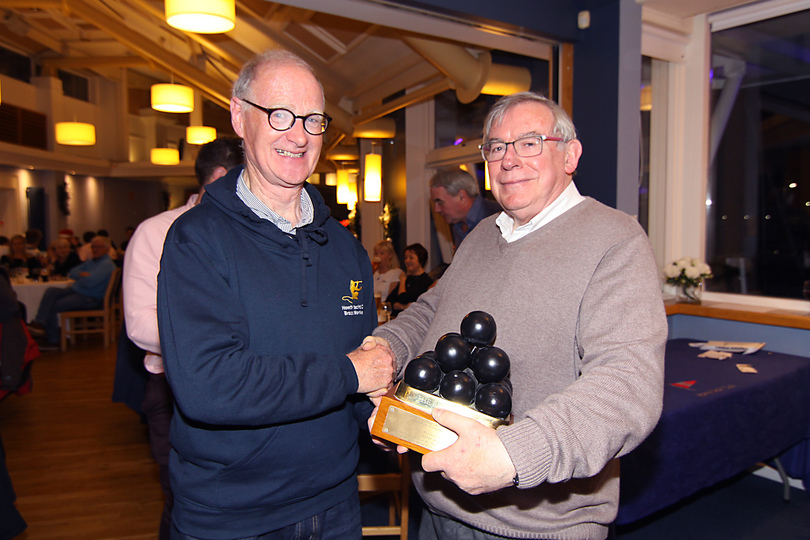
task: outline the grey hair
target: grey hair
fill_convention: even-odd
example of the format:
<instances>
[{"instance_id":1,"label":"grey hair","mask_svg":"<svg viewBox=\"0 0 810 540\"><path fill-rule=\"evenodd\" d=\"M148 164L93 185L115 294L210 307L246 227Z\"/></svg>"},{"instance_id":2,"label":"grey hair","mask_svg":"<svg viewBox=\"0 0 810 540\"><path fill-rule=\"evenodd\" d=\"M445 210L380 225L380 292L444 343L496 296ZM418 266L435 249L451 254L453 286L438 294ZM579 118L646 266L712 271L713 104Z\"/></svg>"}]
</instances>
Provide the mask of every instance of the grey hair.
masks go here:
<instances>
[{"instance_id":1,"label":"grey hair","mask_svg":"<svg viewBox=\"0 0 810 540\"><path fill-rule=\"evenodd\" d=\"M95 242L96 243L103 244L103 245L108 251L111 246L111 240L107 237L99 235L96 235L91 242L91 244Z\"/></svg>"},{"instance_id":2,"label":"grey hair","mask_svg":"<svg viewBox=\"0 0 810 540\"><path fill-rule=\"evenodd\" d=\"M430 178L429 183L430 188L444 187L448 194L455 196L460 190L464 190L472 199L479 195L479 189L478 182L467 172L461 169L452 169L440 170Z\"/></svg>"},{"instance_id":3,"label":"grey hair","mask_svg":"<svg viewBox=\"0 0 810 540\"><path fill-rule=\"evenodd\" d=\"M322 96L324 96L323 86L317 76L312 66L299 56L285 49L271 49L255 56L243 66L232 88L232 96L240 99L248 98L248 91L257 76L262 69L276 69L285 66L297 66L311 73L320 86Z\"/></svg>"},{"instance_id":4,"label":"grey hair","mask_svg":"<svg viewBox=\"0 0 810 540\"><path fill-rule=\"evenodd\" d=\"M488 141L492 128L499 124L513 107L522 103L531 102L539 103L547 107L553 115L554 121L552 132L548 135L561 137L566 142L577 138L576 130L572 120L565 110L555 102L535 92L521 92L502 97L495 104L489 112L485 120L483 136L484 143Z\"/></svg>"}]
</instances>

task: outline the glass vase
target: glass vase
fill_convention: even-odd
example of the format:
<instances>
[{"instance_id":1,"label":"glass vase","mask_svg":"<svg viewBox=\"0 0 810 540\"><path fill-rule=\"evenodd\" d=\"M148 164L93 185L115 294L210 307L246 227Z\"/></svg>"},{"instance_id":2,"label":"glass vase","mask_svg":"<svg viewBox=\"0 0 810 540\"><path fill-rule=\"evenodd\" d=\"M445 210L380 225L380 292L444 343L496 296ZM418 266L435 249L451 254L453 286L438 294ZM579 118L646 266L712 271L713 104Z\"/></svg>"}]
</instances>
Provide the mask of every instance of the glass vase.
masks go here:
<instances>
[{"instance_id":1,"label":"glass vase","mask_svg":"<svg viewBox=\"0 0 810 540\"><path fill-rule=\"evenodd\" d=\"M676 301L680 303L697 304L701 304L703 287L702 283L695 285L683 285L678 288L677 293Z\"/></svg>"}]
</instances>

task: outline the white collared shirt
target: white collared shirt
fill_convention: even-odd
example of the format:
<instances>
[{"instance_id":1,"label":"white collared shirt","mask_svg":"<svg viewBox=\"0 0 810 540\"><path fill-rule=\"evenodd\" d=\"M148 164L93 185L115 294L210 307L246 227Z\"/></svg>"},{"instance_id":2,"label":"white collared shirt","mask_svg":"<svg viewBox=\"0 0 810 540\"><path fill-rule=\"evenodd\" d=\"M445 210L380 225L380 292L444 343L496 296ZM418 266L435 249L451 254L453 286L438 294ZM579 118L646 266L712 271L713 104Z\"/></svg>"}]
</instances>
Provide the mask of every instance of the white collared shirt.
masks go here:
<instances>
[{"instance_id":1,"label":"white collared shirt","mask_svg":"<svg viewBox=\"0 0 810 540\"><path fill-rule=\"evenodd\" d=\"M501 212L497 218L496 222L504 239L510 243L524 237L555 219L581 202L586 199L579 192L573 181L572 181L556 199L524 225L515 227L515 220L505 212Z\"/></svg>"}]
</instances>

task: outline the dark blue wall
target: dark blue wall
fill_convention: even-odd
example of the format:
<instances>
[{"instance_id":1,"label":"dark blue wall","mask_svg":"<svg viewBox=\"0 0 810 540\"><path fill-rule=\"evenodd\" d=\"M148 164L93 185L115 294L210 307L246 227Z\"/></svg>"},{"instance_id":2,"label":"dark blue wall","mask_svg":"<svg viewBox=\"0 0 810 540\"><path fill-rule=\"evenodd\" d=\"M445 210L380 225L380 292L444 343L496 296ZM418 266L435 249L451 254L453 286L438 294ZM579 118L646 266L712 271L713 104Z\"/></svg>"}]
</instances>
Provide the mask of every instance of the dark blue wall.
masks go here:
<instances>
[{"instance_id":1,"label":"dark blue wall","mask_svg":"<svg viewBox=\"0 0 810 540\"><path fill-rule=\"evenodd\" d=\"M574 47L573 119L578 131L578 136L583 145L583 153L575 179L578 188L583 195L588 195L610 206L616 207L616 179L617 161L616 142L617 124L619 35L620 7L618 2L591 9L591 27L581 32L581 39Z\"/></svg>"},{"instance_id":2,"label":"dark blue wall","mask_svg":"<svg viewBox=\"0 0 810 540\"><path fill-rule=\"evenodd\" d=\"M444 14L463 16L468 19L487 21L497 21L515 29L524 29L556 41L573 42L578 39L577 14L581 6L590 2L578 2L554 0L433 0L424 1L412 0L393 0L393 3L409 6Z\"/></svg>"}]
</instances>

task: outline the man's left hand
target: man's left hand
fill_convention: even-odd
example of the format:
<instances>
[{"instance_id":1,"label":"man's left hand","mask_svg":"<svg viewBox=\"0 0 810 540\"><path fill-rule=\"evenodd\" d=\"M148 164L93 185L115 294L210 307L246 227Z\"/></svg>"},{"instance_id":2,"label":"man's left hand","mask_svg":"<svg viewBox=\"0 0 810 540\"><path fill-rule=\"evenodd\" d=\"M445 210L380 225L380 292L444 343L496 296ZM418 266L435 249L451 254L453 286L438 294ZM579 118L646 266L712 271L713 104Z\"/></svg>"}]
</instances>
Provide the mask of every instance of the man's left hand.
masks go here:
<instances>
[{"instance_id":1,"label":"man's left hand","mask_svg":"<svg viewBox=\"0 0 810 540\"><path fill-rule=\"evenodd\" d=\"M474 495L495 491L513 485L513 479L516 473L515 468L505 448L494 429L485 426L476 421L446 410L434 409L433 418L440 424L457 433L459 437L457 441L446 449L426 454L422 459L422 468L427 472L441 471L443 477L450 480L467 493Z\"/></svg>"}]
</instances>

